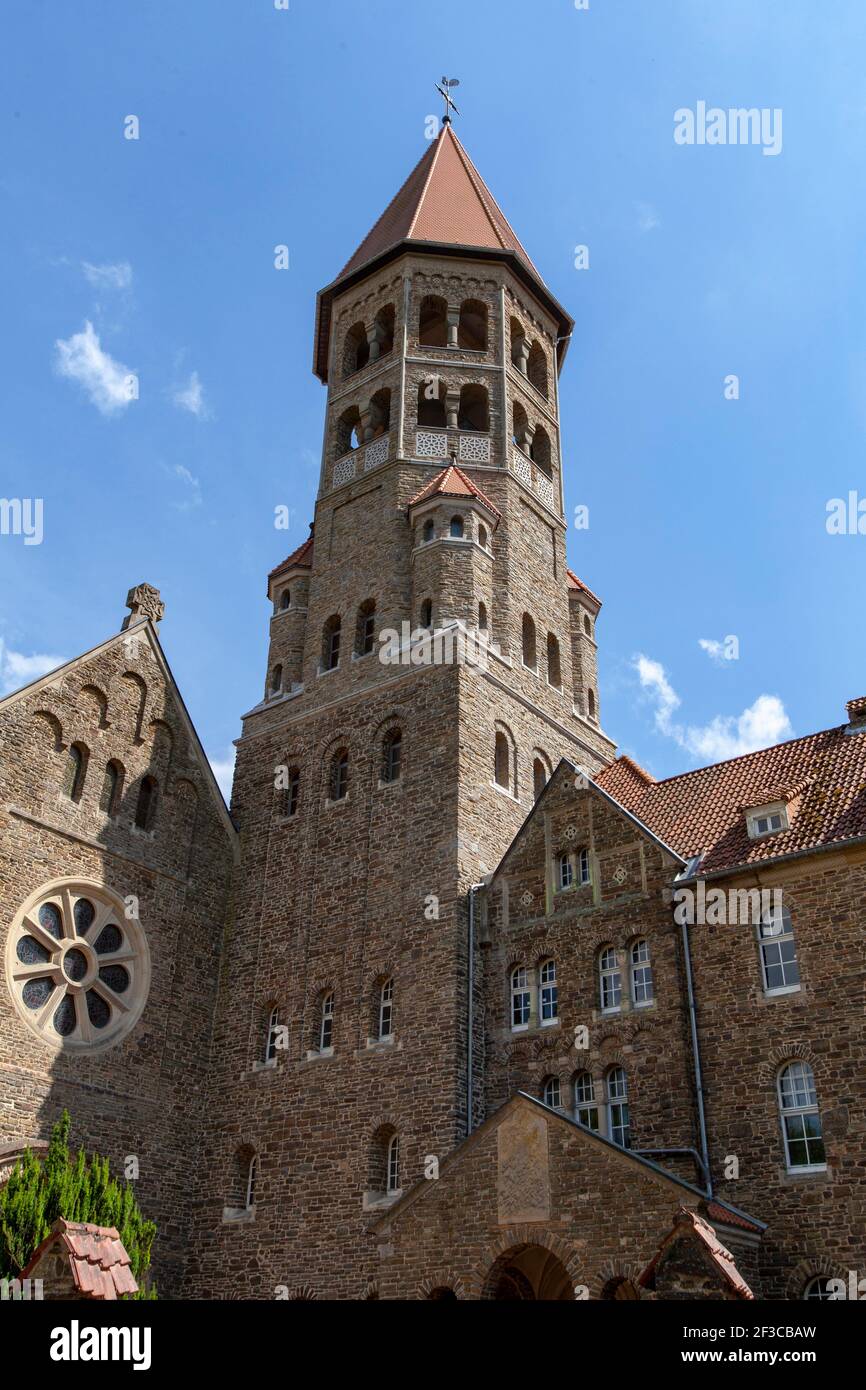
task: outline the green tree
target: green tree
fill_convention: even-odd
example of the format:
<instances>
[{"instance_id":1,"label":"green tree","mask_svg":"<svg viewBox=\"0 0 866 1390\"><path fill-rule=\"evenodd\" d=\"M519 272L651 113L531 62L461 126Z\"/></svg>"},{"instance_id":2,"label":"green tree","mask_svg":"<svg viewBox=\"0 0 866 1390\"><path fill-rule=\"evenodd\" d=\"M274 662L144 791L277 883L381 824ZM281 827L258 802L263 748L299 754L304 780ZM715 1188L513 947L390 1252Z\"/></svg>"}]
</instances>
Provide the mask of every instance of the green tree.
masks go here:
<instances>
[{"instance_id":1,"label":"green tree","mask_svg":"<svg viewBox=\"0 0 866 1390\"><path fill-rule=\"evenodd\" d=\"M108 1160L94 1153L89 1159L82 1148L73 1158L69 1148L71 1121L66 1110L53 1128L44 1161L27 1149L0 1190L0 1278L16 1278L58 1218L116 1228L130 1259L132 1272L140 1288L136 1298L157 1298L155 1283L148 1287L146 1277L156 1230L155 1223L144 1218L138 1206L132 1186L127 1181L121 1185L110 1173Z\"/></svg>"}]
</instances>

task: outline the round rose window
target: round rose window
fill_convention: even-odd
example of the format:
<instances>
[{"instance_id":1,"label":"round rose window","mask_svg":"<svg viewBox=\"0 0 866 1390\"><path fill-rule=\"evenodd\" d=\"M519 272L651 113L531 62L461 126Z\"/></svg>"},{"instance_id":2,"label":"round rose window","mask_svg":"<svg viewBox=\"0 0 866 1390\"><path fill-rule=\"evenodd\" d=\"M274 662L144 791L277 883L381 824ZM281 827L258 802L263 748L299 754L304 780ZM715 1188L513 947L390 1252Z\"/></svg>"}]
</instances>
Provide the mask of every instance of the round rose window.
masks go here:
<instances>
[{"instance_id":1,"label":"round rose window","mask_svg":"<svg viewBox=\"0 0 866 1390\"><path fill-rule=\"evenodd\" d=\"M123 901L106 888L75 880L62 880L43 887L26 902L13 923L6 950L7 980L20 1015L41 1040L64 1050L94 1050L117 1042L133 1027L143 1008L149 983L149 952L139 920L127 918Z\"/></svg>"}]
</instances>

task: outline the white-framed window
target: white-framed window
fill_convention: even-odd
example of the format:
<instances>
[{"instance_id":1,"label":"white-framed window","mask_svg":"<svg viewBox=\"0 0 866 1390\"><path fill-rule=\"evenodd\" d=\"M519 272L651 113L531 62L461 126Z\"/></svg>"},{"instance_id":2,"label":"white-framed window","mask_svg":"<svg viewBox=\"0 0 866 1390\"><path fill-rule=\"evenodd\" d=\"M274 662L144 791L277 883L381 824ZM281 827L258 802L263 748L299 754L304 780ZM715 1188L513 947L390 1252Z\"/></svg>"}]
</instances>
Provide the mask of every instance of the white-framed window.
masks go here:
<instances>
[{"instance_id":1,"label":"white-framed window","mask_svg":"<svg viewBox=\"0 0 866 1390\"><path fill-rule=\"evenodd\" d=\"M800 988L800 978L793 927L790 913L785 906L778 911L770 911L763 916L758 929L763 987L766 994L788 993Z\"/></svg>"},{"instance_id":2,"label":"white-framed window","mask_svg":"<svg viewBox=\"0 0 866 1390\"><path fill-rule=\"evenodd\" d=\"M587 848L581 848L577 853L576 859L577 865L577 882L582 885L590 883L590 871L589 854Z\"/></svg>"},{"instance_id":3,"label":"white-framed window","mask_svg":"<svg viewBox=\"0 0 866 1390\"><path fill-rule=\"evenodd\" d=\"M325 994L322 999L319 1035L319 1050L323 1053L332 1051L333 1045L334 997L334 991Z\"/></svg>"},{"instance_id":4,"label":"white-framed window","mask_svg":"<svg viewBox=\"0 0 866 1390\"><path fill-rule=\"evenodd\" d=\"M392 1194L398 1191L400 1187L399 1152L399 1136L395 1133L389 1141L387 1151L387 1193Z\"/></svg>"},{"instance_id":5,"label":"white-framed window","mask_svg":"<svg viewBox=\"0 0 866 1390\"><path fill-rule=\"evenodd\" d=\"M380 993L378 1029L378 1040L384 1040L392 1035L393 1025L393 1008L394 986L393 977L389 977L382 985Z\"/></svg>"},{"instance_id":6,"label":"white-framed window","mask_svg":"<svg viewBox=\"0 0 866 1390\"><path fill-rule=\"evenodd\" d=\"M544 1103L553 1108L561 1109L561 1086L559 1076L550 1076L544 1081L543 1094Z\"/></svg>"},{"instance_id":7,"label":"white-framed window","mask_svg":"<svg viewBox=\"0 0 866 1390\"><path fill-rule=\"evenodd\" d=\"M255 1197L257 1177L257 1157L254 1153L250 1158L247 1173L245 1200L244 1205L248 1210L254 1206L255 1202Z\"/></svg>"},{"instance_id":8,"label":"white-framed window","mask_svg":"<svg viewBox=\"0 0 866 1390\"><path fill-rule=\"evenodd\" d=\"M778 1096L787 1167L789 1171L823 1171L826 1167L822 1128L813 1073L809 1063L797 1060L788 1064L780 1071L778 1078Z\"/></svg>"},{"instance_id":9,"label":"white-framed window","mask_svg":"<svg viewBox=\"0 0 866 1390\"><path fill-rule=\"evenodd\" d=\"M777 833L789 828L787 807L784 802L780 802L752 808L747 813L747 825L750 838L759 838Z\"/></svg>"},{"instance_id":10,"label":"white-framed window","mask_svg":"<svg viewBox=\"0 0 866 1390\"><path fill-rule=\"evenodd\" d=\"M539 977L540 983L540 1021L542 1026L554 1023L558 1017L558 991L556 977L556 965L552 958L541 962Z\"/></svg>"},{"instance_id":11,"label":"white-framed window","mask_svg":"<svg viewBox=\"0 0 866 1390\"><path fill-rule=\"evenodd\" d=\"M624 1148L630 1148L630 1128L626 1072L622 1067L617 1066L609 1069L605 1078L607 1106L607 1137L613 1142Z\"/></svg>"},{"instance_id":12,"label":"white-framed window","mask_svg":"<svg viewBox=\"0 0 866 1390\"><path fill-rule=\"evenodd\" d=\"M266 1035L265 1062L270 1062L276 1060L278 1047L279 1013L278 1006L274 1006L269 1013Z\"/></svg>"},{"instance_id":13,"label":"white-framed window","mask_svg":"<svg viewBox=\"0 0 866 1390\"><path fill-rule=\"evenodd\" d=\"M512 969L510 980L511 992L511 1031L518 1031L528 1028L530 1016L530 993L527 968L523 966L517 966Z\"/></svg>"},{"instance_id":14,"label":"white-framed window","mask_svg":"<svg viewBox=\"0 0 866 1390\"><path fill-rule=\"evenodd\" d=\"M606 947L599 955L599 981L601 1010L608 1013L619 1011L621 1007L622 989L622 979L618 954L614 947Z\"/></svg>"},{"instance_id":15,"label":"white-framed window","mask_svg":"<svg viewBox=\"0 0 866 1390\"><path fill-rule=\"evenodd\" d=\"M649 946L645 939L639 939L632 944L630 954L631 998L635 1007L645 1007L651 1004L654 998L653 978Z\"/></svg>"},{"instance_id":16,"label":"white-framed window","mask_svg":"<svg viewBox=\"0 0 866 1390\"><path fill-rule=\"evenodd\" d=\"M559 891L568 890L572 885L574 881L574 864L569 853L565 852L559 855L557 865L557 880Z\"/></svg>"},{"instance_id":17,"label":"white-framed window","mask_svg":"<svg viewBox=\"0 0 866 1390\"><path fill-rule=\"evenodd\" d=\"M574 1118L580 1123L597 1132L599 1128L599 1111L596 1099L594 1080L590 1072L585 1071L575 1076L574 1081Z\"/></svg>"}]
</instances>

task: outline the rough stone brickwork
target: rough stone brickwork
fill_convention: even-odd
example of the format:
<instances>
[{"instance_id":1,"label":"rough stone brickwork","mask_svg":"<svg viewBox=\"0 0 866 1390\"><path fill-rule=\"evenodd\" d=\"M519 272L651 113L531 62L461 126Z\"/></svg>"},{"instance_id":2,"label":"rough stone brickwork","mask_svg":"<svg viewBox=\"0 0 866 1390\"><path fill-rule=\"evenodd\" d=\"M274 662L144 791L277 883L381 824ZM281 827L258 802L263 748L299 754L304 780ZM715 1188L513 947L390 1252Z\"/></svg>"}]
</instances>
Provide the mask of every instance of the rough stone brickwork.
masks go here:
<instances>
[{"instance_id":1,"label":"rough stone brickwork","mask_svg":"<svg viewBox=\"0 0 866 1390\"><path fill-rule=\"evenodd\" d=\"M112 890L120 899L135 898L150 954L150 984L145 1010L134 1031L109 1050L78 1055L65 1051L62 1038L48 1030L47 1041L35 1037L6 997L0 1013L0 1124L4 1143L46 1136L65 1106L74 1118L73 1143L99 1148L122 1174L126 1156L137 1156L140 1175L135 1188L142 1208L158 1222L160 1237L155 1276L168 1294L177 1289L190 1224L189 1173L199 1146L220 941L233 863L233 832L220 805L211 774L175 692L149 623L142 623L4 702L0 719L0 915L9 925L25 900L44 885L66 878ZM138 788L144 775L156 778L157 800L151 828L142 831L134 823ZM86 750L86 775L78 802L64 792L71 744ZM106 764L112 760L121 765L121 785L111 814L101 806Z\"/></svg>"}]
</instances>

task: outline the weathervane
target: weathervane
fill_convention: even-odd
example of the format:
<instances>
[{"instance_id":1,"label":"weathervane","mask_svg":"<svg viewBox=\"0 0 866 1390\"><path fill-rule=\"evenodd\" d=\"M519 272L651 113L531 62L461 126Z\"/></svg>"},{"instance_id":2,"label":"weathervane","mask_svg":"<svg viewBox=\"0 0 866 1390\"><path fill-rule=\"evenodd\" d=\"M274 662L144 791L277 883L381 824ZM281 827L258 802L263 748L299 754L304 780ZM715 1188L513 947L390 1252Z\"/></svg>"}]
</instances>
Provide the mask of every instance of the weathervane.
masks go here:
<instances>
[{"instance_id":1,"label":"weathervane","mask_svg":"<svg viewBox=\"0 0 866 1390\"><path fill-rule=\"evenodd\" d=\"M453 101L450 94L451 89L459 85L459 79L443 77L440 84L436 84L436 89L444 99L445 103L445 113L443 117L443 125L451 123L450 111L453 110L457 114L461 114Z\"/></svg>"}]
</instances>

